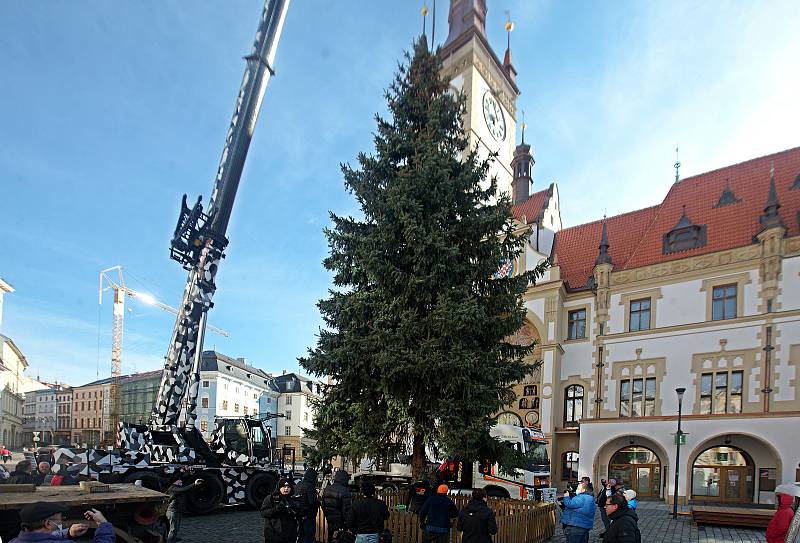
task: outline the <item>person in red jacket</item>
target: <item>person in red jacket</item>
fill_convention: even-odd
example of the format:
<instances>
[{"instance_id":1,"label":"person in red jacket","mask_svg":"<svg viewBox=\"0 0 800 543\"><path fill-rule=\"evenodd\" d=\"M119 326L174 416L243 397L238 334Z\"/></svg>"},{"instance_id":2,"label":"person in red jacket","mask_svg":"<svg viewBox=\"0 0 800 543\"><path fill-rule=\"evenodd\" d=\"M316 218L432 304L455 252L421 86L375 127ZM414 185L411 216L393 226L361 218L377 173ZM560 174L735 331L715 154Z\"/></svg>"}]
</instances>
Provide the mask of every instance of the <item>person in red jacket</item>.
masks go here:
<instances>
[{"instance_id":1,"label":"person in red jacket","mask_svg":"<svg viewBox=\"0 0 800 543\"><path fill-rule=\"evenodd\" d=\"M792 506L795 498L789 494L777 493L778 503L778 509L769 524L766 531L766 537L767 543L784 543L790 524L795 512Z\"/></svg>"}]
</instances>

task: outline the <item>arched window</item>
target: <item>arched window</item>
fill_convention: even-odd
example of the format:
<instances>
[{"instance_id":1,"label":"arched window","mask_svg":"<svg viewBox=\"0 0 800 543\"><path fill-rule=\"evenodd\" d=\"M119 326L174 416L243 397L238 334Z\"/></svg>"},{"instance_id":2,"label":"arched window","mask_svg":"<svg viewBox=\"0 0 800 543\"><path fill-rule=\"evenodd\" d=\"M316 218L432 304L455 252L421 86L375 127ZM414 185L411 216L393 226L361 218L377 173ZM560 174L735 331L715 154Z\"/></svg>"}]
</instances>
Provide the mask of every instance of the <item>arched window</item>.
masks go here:
<instances>
[{"instance_id":1,"label":"arched window","mask_svg":"<svg viewBox=\"0 0 800 543\"><path fill-rule=\"evenodd\" d=\"M579 453L575 451L567 451L562 454L562 473L561 478L563 481L576 482L578 479L578 473Z\"/></svg>"},{"instance_id":2,"label":"arched window","mask_svg":"<svg viewBox=\"0 0 800 543\"><path fill-rule=\"evenodd\" d=\"M584 387L579 385L570 385L565 389L564 412L564 427L577 426L582 417L583 409Z\"/></svg>"}]
</instances>

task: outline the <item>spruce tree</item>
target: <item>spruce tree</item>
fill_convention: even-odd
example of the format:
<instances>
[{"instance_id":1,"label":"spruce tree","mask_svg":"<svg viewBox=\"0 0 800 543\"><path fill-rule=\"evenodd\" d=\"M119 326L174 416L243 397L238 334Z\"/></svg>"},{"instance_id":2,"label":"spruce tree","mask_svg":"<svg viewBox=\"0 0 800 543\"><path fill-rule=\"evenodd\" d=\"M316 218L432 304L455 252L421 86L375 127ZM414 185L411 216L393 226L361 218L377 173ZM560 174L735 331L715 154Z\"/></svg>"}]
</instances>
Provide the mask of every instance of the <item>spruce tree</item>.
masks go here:
<instances>
[{"instance_id":1,"label":"spruce tree","mask_svg":"<svg viewBox=\"0 0 800 543\"><path fill-rule=\"evenodd\" d=\"M323 265L334 274L334 289L318 305L326 324L315 347L300 362L309 373L329 376L333 382L316 406L314 429L307 432L318 444L309 454L317 461L337 455L350 459L383 456L391 444L411 442L413 475L420 478L425 468L426 446L443 455L457 455L470 462L486 458L499 461L506 471L523 466L523 456L488 436L495 414L515 399L511 387L532 369L522 360L534 347L514 345L507 340L524 325L522 295L544 268L508 277L496 277L499 265L521 254L527 232L513 225L509 197L497 193L496 179L487 177L493 156L482 160L470 145L462 127L466 102L440 77L437 56L429 52L424 35L405 58L386 94L390 116L386 119L376 116L375 154L358 154L358 167L342 166L345 185L360 205L362 218L331 214L332 228L325 229L330 251Z\"/></svg>"}]
</instances>

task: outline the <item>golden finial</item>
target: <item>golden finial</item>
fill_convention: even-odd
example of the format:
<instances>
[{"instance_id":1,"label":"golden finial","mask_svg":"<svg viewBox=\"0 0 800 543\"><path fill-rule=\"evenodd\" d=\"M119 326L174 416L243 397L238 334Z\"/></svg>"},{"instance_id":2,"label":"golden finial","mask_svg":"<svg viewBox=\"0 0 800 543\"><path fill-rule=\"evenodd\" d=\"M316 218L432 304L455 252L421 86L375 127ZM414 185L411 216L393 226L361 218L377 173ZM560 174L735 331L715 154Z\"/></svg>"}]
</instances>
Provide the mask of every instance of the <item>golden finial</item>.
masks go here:
<instances>
[{"instance_id":1,"label":"golden finial","mask_svg":"<svg viewBox=\"0 0 800 543\"><path fill-rule=\"evenodd\" d=\"M423 5L422 10L421 8L421 13L423 17L427 17L429 11L428 10L427 5Z\"/></svg>"},{"instance_id":2,"label":"golden finial","mask_svg":"<svg viewBox=\"0 0 800 543\"><path fill-rule=\"evenodd\" d=\"M506 10L507 20L505 24L505 28L508 33L512 32L514 28L514 24L513 23L510 19L510 10Z\"/></svg>"}]
</instances>

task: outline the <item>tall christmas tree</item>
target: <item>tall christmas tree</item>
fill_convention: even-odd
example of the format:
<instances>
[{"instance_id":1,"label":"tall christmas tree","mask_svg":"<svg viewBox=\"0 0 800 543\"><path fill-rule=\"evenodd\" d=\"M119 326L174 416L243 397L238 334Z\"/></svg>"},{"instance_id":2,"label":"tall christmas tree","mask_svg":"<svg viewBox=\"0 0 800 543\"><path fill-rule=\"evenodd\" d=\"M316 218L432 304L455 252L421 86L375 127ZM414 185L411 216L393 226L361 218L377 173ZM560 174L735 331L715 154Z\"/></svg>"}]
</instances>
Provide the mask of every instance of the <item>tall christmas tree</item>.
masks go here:
<instances>
[{"instance_id":1,"label":"tall christmas tree","mask_svg":"<svg viewBox=\"0 0 800 543\"><path fill-rule=\"evenodd\" d=\"M358 154L359 167L342 166L346 186L360 204L363 218L332 216L333 227L325 231L331 250L323 265L334 273L335 288L318 305L328 328L321 330L318 343L300 363L310 373L330 376L332 384L316 407L314 427L307 435L318 443L310 454L318 460L338 455L353 459L384 456L391 444L411 443L413 474L419 478L425 470L426 447L440 455L458 455L466 460L493 459L509 470L522 465L524 458L488 435L496 413L515 399L511 387L532 369L523 360L533 347L514 345L507 340L524 325L522 295L544 268L508 277L497 273L498 267L521 254L527 233L513 225L509 197L497 194L497 179L487 177L493 156L483 160L469 146L463 127L465 101L440 77L437 57L429 51L424 36L415 45L386 94L391 118L377 118L374 155Z\"/></svg>"}]
</instances>

